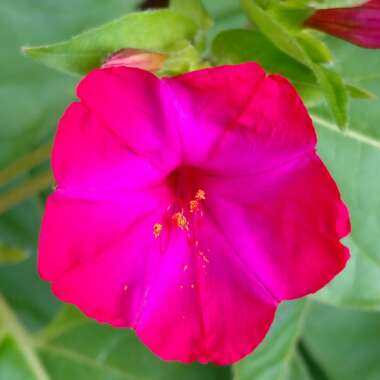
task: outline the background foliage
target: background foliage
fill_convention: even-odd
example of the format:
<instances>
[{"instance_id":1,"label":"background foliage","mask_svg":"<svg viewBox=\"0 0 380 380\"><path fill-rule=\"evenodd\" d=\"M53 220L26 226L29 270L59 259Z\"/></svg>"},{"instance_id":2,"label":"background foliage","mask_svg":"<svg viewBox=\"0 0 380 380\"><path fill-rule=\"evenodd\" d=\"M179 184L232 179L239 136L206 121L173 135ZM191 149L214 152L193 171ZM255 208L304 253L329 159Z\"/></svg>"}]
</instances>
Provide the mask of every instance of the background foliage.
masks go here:
<instances>
[{"instance_id":1,"label":"background foliage","mask_svg":"<svg viewBox=\"0 0 380 380\"><path fill-rule=\"evenodd\" d=\"M0 63L0 102L1 106L0 153L0 380L126 379L159 380L225 379L244 380L374 380L380 379L380 203L380 183L378 173L380 165L380 100L380 52L375 50L366 50L302 29L301 21L309 13L304 6L325 7L351 5L358 2L350 0L312 1L303 0L271 1L206 0L203 7L199 1L187 0L171 1L171 10L161 10L154 13L134 14L138 0L66 0L1 0L0 35L3 53ZM270 72L280 73L292 80L309 107L319 134L319 152L338 183L352 215L353 232L347 241L353 256L347 268L334 282L314 296L281 306L269 335L257 351L232 368L171 363L162 362L141 345L130 331L117 330L94 323L69 306L62 306L51 294L47 284L41 282L36 272L36 244L44 200L52 183L48 160L51 142L57 120L69 101L74 98L75 85L82 74L99 65L106 55L122 47L146 48L167 53L169 58L161 74L173 74L213 64L236 63L252 60L258 61ZM45 67L20 54L20 46L54 44L26 50L27 55L58 70ZM100 25L115 19L119 19L106 26Z\"/></svg>"}]
</instances>

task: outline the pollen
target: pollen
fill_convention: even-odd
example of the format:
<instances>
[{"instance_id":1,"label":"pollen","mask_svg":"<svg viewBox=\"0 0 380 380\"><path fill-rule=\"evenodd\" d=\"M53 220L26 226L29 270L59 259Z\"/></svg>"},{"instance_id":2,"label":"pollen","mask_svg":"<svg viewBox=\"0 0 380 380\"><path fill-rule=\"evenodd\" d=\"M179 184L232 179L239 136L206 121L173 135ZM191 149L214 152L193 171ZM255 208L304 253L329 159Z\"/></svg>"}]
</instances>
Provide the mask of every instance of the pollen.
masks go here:
<instances>
[{"instance_id":1,"label":"pollen","mask_svg":"<svg viewBox=\"0 0 380 380\"><path fill-rule=\"evenodd\" d=\"M188 266L186 263L183 268L183 271L187 271L188 267Z\"/></svg>"},{"instance_id":2,"label":"pollen","mask_svg":"<svg viewBox=\"0 0 380 380\"><path fill-rule=\"evenodd\" d=\"M160 235L162 231L163 225L159 223L157 223L153 225L153 236L157 239Z\"/></svg>"},{"instance_id":3,"label":"pollen","mask_svg":"<svg viewBox=\"0 0 380 380\"><path fill-rule=\"evenodd\" d=\"M200 200L205 200L206 198L206 194L204 190L200 189L198 189L195 196L195 199L199 201Z\"/></svg>"},{"instance_id":4,"label":"pollen","mask_svg":"<svg viewBox=\"0 0 380 380\"><path fill-rule=\"evenodd\" d=\"M172 220L176 226L182 230L188 230L189 228L187 219L183 213L181 212L177 212L172 216Z\"/></svg>"},{"instance_id":5,"label":"pollen","mask_svg":"<svg viewBox=\"0 0 380 380\"><path fill-rule=\"evenodd\" d=\"M201 201L206 199L206 194L204 190L200 189L198 189L195 195L195 198L189 202L189 209L190 213L194 213L196 211L200 208L200 203Z\"/></svg>"},{"instance_id":6,"label":"pollen","mask_svg":"<svg viewBox=\"0 0 380 380\"><path fill-rule=\"evenodd\" d=\"M199 201L197 200L191 200L189 204L190 213L192 213L196 211L198 209L199 205Z\"/></svg>"}]
</instances>

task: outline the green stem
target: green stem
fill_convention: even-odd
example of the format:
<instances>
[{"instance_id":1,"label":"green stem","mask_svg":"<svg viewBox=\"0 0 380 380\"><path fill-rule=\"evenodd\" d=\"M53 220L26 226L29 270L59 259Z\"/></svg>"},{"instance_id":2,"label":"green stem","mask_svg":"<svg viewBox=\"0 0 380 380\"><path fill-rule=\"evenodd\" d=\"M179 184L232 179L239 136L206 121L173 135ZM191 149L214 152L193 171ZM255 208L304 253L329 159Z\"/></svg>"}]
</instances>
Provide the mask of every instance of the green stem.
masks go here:
<instances>
[{"instance_id":1,"label":"green stem","mask_svg":"<svg viewBox=\"0 0 380 380\"><path fill-rule=\"evenodd\" d=\"M51 171L47 170L26 182L21 184L15 188L10 190L4 194L0 196L0 214L1 214L10 209L19 203L32 196L36 193L40 191L45 189L53 184L54 182Z\"/></svg>"},{"instance_id":2,"label":"green stem","mask_svg":"<svg viewBox=\"0 0 380 380\"><path fill-rule=\"evenodd\" d=\"M44 145L39 147L33 151L23 156L14 162L4 169L0 171L0 186L4 185L12 180L25 173L32 168L48 160L50 156L51 150L51 143Z\"/></svg>"},{"instance_id":3,"label":"green stem","mask_svg":"<svg viewBox=\"0 0 380 380\"><path fill-rule=\"evenodd\" d=\"M29 338L28 332L24 329L1 293L0 294L0 318L3 323L5 328L10 336L12 336L18 347L24 356L26 361L30 368L33 372L37 380L51 380L40 360L36 354L33 347L32 343Z\"/></svg>"}]
</instances>

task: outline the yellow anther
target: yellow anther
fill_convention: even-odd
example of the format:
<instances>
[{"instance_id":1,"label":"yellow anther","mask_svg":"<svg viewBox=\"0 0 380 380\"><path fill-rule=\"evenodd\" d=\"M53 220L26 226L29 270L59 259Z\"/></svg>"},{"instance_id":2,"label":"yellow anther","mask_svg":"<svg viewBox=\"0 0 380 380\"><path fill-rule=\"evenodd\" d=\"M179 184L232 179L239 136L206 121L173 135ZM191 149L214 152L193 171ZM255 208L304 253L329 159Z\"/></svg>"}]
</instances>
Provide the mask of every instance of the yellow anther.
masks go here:
<instances>
[{"instance_id":1,"label":"yellow anther","mask_svg":"<svg viewBox=\"0 0 380 380\"><path fill-rule=\"evenodd\" d=\"M206 194L204 190L200 189L198 189L197 193L196 191L195 199L198 200L205 200L206 198Z\"/></svg>"},{"instance_id":2,"label":"yellow anther","mask_svg":"<svg viewBox=\"0 0 380 380\"><path fill-rule=\"evenodd\" d=\"M183 230L188 230L188 222L185 216L182 212L176 212L172 217L173 222L174 222L177 227Z\"/></svg>"},{"instance_id":3,"label":"yellow anther","mask_svg":"<svg viewBox=\"0 0 380 380\"><path fill-rule=\"evenodd\" d=\"M157 239L160 235L162 231L163 225L159 223L157 223L153 225L153 236Z\"/></svg>"},{"instance_id":4,"label":"yellow anther","mask_svg":"<svg viewBox=\"0 0 380 380\"><path fill-rule=\"evenodd\" d=\"M199 205L199 201L197 200L191 200L189 204L189 208L191 213L192 213L198 209Z\"/></svg>"}]
</instances>

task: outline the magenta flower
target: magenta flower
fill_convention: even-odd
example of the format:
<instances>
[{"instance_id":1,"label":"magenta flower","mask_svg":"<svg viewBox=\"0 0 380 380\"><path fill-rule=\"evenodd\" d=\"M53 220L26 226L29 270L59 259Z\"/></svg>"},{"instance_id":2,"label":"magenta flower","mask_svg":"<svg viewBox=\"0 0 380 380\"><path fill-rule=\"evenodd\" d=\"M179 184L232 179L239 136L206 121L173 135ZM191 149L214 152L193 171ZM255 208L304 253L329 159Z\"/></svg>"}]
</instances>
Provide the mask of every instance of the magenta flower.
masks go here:
<instances>
[{"instance_id":1,"label":"magenta flower","mask_svg":"<svg viewBox=\"0 0 380 380\"><path fill-rule=\"evenodd\" d=\"M69 107L60 122L53 152L52 164L58 188L48 199L40 237L39 270L43 279L51 282L54 293L62 300L76 305L90 317L117 327L131 327L148 347L165 360L194 361L230 364L249 354L264 338L279 303L315 292L326 284L345 266L350 254L339 240L350 232L349 216L333 180L315 152L316 138L311 120L297 93L287 80L277 75L269 76L255 63L200 70L171 78L159 79L149 72L123 67L93 70L80 84L78 90L79 101Z\"/></svg>"},{"instance_id":2,"label":"magenta flower","mask_svg":"<svg viewBox=\"0 0 380 380\"><path fill-rule=\"evenodd\" d=\"M380 48L380 0L370 0L359 6L344 8L340 8L322 9L315 12L311 17L306 20L305 25L309 27L314 28L362 47L367 48Z\"/></svg>"}]
</instances>

